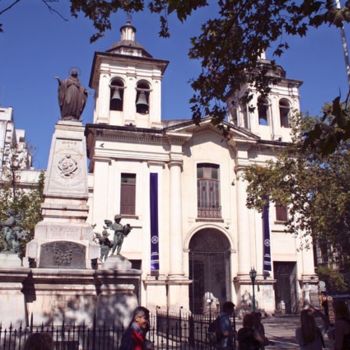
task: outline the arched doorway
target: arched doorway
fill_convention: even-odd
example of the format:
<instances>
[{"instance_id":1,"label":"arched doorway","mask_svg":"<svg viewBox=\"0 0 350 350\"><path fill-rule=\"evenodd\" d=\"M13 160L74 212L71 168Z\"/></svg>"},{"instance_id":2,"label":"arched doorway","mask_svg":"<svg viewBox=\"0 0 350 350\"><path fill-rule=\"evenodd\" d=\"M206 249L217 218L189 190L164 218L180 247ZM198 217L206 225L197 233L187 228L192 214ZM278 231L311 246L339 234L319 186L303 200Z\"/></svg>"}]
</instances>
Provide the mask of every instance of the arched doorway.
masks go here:
<instances>
[{"instance_id":1,"label":"arched doorway","mask_svg":"<svg viewBox=\"0 0 350 350\"><path fill-rule=\"evenodd\" d=\"M225 235L217 229L207 228L199 231L191 238L189 246L189 271L192 282L189 288L190 304L190 308L193 313L203 313L203 308L204 294L209 291L219 300L221 305L225 301L230 299L231 295L230 260L230 243Z\"/></svg>"}]
</instances>

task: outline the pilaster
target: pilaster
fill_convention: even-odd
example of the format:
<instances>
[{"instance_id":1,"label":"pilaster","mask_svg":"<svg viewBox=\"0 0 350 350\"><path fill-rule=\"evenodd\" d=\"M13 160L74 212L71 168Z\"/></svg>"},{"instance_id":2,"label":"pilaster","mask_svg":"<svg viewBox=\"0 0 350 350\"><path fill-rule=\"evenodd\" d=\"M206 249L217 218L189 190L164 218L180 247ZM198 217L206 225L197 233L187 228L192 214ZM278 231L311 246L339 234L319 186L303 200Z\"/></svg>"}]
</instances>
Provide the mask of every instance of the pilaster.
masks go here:
<instances>
[{"instance_id":1,"label":"pilaster","mask_svg":"<svg viewBox=\"0 0 350 350\"><path fill-rule=\"evenodd\" d=\"M243 172L244 168L243 166L236 167L237 179L236 185L237 191L237 204L238 216L237 214L238 222L238 275L248 275L251 267L251 263L249 258L251 255L250 228L249 219L249 210L246 205L247 193L247 184L241 176Z\"/></svg>"},{"instance_id":2,"label":"pilaster","mask_svg":"<svg viewBox=\"0 0 350 350\"><path fill-rule=\"evenodd\" d=\"M172 160L169 162L170 176L170 221L169 225L170 237L169 253L170 257L170 276L183 275L183 258L182 253L183 249L182 244L182 225L181 182L181 175L182 161L178 160Z\"/></svg>"}]
</instances>

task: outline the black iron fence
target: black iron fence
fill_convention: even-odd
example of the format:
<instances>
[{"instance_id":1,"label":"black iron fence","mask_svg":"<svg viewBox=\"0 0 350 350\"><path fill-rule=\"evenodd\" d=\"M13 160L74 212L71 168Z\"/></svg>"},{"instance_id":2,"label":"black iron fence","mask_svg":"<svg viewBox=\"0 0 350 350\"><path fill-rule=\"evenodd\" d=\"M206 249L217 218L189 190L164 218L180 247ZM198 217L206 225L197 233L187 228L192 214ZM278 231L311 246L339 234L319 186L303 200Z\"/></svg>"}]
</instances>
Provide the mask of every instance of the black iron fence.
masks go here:
<instances>
[{"instance_id":1,"label":"black iron fence","mask_svg":"<svg viewBox=\"0 0 350 350\"><path fill-rule=\"evenodd\" d=\"M92 325L83 325L67 324L63 323L59 325L45 325L35 326L32 320L29 326L24 326L4 328L0 325L0 350L23 350L25 341L31 333L45 332L50 334L53 338L55 350L117 350L119 346L124 329L111 325L97 325L95 319ZM214 317L208 316L187 314L181 313L158 312L151 316L151 325L147 338L152 341L156 349L210 349L214 347L209 344L208 333L208 326ZM235 318L233 318L233 325L235 329Z\"/></svg>"},{"instance_id":2,"label":"black iron fence","mask_svg":"<svg viewBox=\"0 0 350 350\"><path fill-rule=\"evenodd\" d=\"M121 337L123 330L113 327L114 326L109 327L105 325L101 327L89 327L85 325L67 325L63 324L58 326L54 325L47 326L47 325L24 327L20 326L14 329L11 325L8 329L3 329L0 325L0 350L23 350L26 339L31 335L29 334L43 332L50 334L52 336L55 350L78 350L82 349L91 350L98 350L117 349L120 343Z\"/></svg>"}]
</instances>

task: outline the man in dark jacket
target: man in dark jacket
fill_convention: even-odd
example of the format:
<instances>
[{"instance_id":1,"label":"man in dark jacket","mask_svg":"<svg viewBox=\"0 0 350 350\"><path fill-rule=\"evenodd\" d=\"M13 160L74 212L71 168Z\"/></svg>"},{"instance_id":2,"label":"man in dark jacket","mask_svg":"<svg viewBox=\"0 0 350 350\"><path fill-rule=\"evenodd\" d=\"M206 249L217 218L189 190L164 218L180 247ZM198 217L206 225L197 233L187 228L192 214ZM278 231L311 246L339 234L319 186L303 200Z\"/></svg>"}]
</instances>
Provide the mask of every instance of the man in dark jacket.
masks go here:
<instances>
[{"instance_id":1,"label":"man in dark jacket","mask_svg":"<svg viewBox=\"0 0 350 350\"><path fill-rule=\"evenodd\" d=\"M234 332L231 320L231 316L233 315L234 309L234 303L228 301L223 304L222 311L218 318L219 325L218 344L217 349L232 349L234 345Z\"/></svg>"},{"instance_id":2,"label":"man in dark jacket","mask_svg":"<svg viewBox=\"0 0 350 350\"><path fill-rule=\"evenodd\" d=\"M132 320L129 326L122 336L121 344L118 350L140 350L151 349L150 342L145 339L146 335L149 330L149 311L146 307L139 306L134 310Z\"/></svg>"}]
</instances>

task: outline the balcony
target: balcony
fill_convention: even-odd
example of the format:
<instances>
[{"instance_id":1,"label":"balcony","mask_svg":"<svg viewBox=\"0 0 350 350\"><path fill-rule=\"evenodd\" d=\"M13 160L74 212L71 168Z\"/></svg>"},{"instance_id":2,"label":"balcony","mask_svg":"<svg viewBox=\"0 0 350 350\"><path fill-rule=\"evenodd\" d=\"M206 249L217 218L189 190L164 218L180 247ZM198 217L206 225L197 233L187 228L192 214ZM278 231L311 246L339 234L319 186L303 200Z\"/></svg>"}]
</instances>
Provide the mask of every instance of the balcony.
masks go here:
<instances>
[{"instance_id":1,"label":"balcony","mask_svg":"<svg viewBox=\"0 0 350 350\"><path fill-rule=\"evenodd\" d=\"M198 218L203 219L221 219L221 206L218 206L214 207L198 207Z\"/></svg>"}]
</instances>

